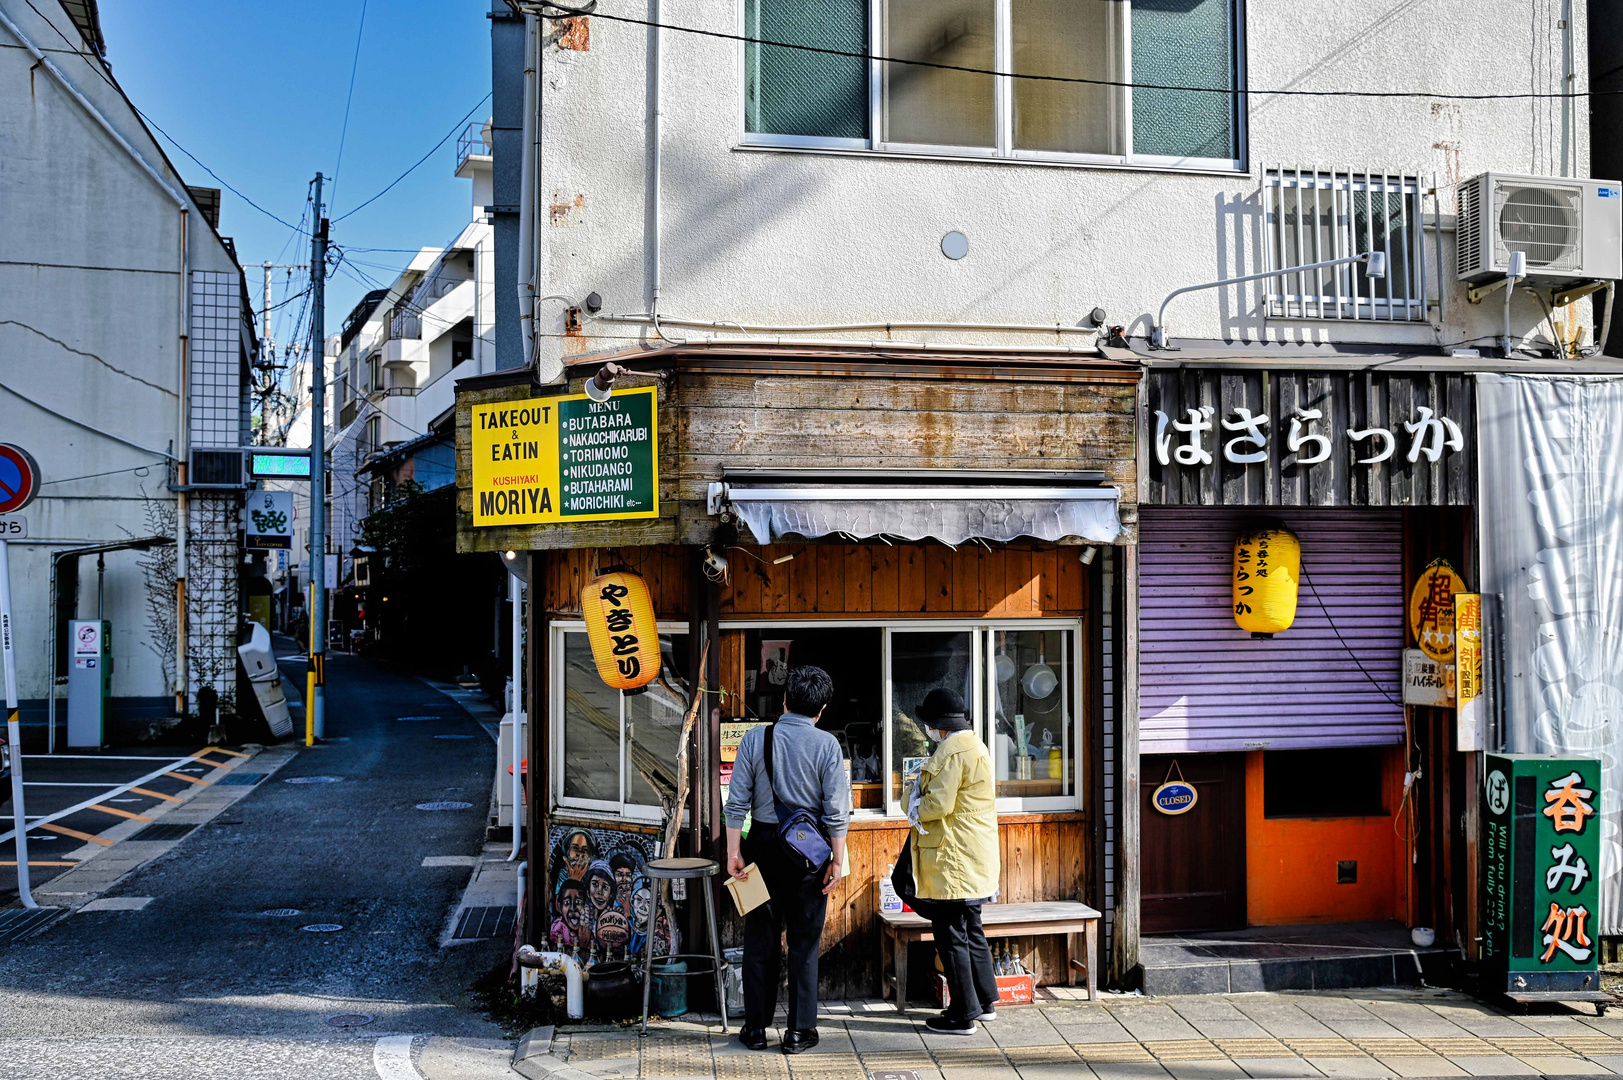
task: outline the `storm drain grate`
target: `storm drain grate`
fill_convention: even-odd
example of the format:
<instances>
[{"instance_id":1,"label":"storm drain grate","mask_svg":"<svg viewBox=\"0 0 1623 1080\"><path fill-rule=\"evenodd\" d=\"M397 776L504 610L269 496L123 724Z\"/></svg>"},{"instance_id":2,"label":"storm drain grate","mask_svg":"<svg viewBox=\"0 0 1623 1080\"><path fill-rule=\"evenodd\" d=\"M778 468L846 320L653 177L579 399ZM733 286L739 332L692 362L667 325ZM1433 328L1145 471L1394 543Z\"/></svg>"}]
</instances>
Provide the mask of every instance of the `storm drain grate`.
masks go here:
<instances>
[{"instance_id":1,"label":"storm drain grate","mask_svg":"<svg viewBox=\"0 0 1623 1080\"><path fill-rule=\"evenodd\" d=\"M252 772L242 773L230 773L215 783L219 785L236 786L250 786L261 782L268 774L261 772Z\"/></svg>"},{"instance_id":2,"label":"storm drain grate","mask_svg":"<svg viewBox=\"0 0 1623 1080\"><path fill-rule=\"evenodd\" d=\"M370 1014L341 1014L330 1017L326 1020L327 1025L337 1028L348 1028L364 1026L372 1023L374 1019Z\"/></svg>"},{"instance_id":3,"label":"storm drain grate","mask_svg":"<svg viewBox=\"0 0 1623 1080\"><path fill-rule=\"evenodd\" d=\"M516 906L466 908L459 921L454 937L460 939L491 938L502 937L512 932L516 916Z\"/></svg>"},{"instance_id":4,"label":"storm drain grate","mask_svg":"<svg viewBox=\"0 0 1623 1080\"><path fill-rule=\"evenodd\" d=\"M183 824L160 824L150 825L128 838L133 841L166 841L177 840L186 836L198 827L197 823Z\"/></svg>"},{"instance_id":5,"label":"storm drain grate","mask_svg":"<svg viewBox=\"0 0 1623 1080\"><path fill-rule=\"evenodd\" d=\"M61 914L63 909L51 907L47 908L0 910L0 946L13 944L42 931Z\"/></svg>"}]
</instances>

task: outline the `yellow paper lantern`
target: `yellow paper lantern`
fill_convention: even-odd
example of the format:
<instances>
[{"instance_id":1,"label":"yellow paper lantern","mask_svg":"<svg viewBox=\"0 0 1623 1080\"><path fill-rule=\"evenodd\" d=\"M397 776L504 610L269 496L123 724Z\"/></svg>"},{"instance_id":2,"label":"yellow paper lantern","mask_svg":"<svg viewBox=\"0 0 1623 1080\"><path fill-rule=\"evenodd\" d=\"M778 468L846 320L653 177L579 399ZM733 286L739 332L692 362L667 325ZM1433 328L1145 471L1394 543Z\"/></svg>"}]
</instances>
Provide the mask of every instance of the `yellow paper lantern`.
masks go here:
<instances>
[{"instance_id":1,"label":"yellow paper lantern","mask_svg":"<svg viewBox=\"0 0 1623 1080\"><path fill-rule=\"evenodd\" d=\"M1289 629L1296 618L1300 572L1300 548L1298 538L1281 524L1274 522L1243 526L1236 540L1233 561L1233 608L1237 625L1255 636L1271 636Z\"/></svg>"},{"instance_id":2,"label":"yellow paper lantern","mask_svg":"<svg viewBox=\"0 0 1623 1080\"><path fill-rule=\"evenodd\" d=\"M609 687L623 691L639 689L656 678L660 671L661 653L656 618L648 586L641 575L627 571L614 571L599 575L583 588L581 599L589 640L600 677Z\"/></svg>"}]
</instances>

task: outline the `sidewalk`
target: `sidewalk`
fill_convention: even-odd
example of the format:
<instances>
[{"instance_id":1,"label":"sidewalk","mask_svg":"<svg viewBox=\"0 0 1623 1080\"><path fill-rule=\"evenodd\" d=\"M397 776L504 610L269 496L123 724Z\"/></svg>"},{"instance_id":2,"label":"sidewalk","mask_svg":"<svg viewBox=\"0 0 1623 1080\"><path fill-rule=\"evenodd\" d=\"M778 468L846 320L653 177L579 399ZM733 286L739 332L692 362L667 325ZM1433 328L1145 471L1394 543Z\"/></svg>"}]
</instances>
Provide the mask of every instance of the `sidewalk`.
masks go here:
<instances>
[{"instance_id":1,"label":"sidewalk","mask_svg":"<svg viewBox=\"0 0 1623 1080\"><path fill-rule=\"evenodd\" d=\"M1623 1018L1597 1018L1590 1006L1553 1009L1537 1015L1511 1016L1457 993L1434 990L1293 992L1152 999L1120 997L1097 1003L1067 1000L1008 1007L972 1038L928 1035L922 1025L929 1012L921 1009L903 1020L886 1001L827 1003L820 1019L821 1044L812 1052L787 1058L775 1050L781 1031L771 1034L771 1052L749 1052L700 1014L688 1022L659 1023L643 1041L632 1028L561 1027L551 1043L551 1059L518 1068L526 1076L547 1075L566 1061L569 1069L601 1077L708 1077L760 1080L835 1080L906 1069L922 1080L1217 1080L1315 1078L1614 1075L1623 1072Z\"/></svg>"}]
</instances>

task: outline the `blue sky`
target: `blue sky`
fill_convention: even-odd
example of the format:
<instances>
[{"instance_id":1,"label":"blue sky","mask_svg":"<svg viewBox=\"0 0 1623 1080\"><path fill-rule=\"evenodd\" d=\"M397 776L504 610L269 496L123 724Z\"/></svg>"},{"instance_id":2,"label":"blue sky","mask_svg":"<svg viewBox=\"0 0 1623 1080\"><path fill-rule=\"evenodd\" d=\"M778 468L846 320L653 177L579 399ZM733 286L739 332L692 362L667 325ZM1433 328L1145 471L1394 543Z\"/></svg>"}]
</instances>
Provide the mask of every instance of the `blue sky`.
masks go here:
<instances>
[{"instance_id":1,"label":"blue sky","mask_svg":"<svg viewBox=\"0 0 1623 1080\"><path fill-rule=\"evenodd\" d=\"M337 174L336 200L329 197L329 215L336 218L377 192L416 161L491 89L488 4L479 0L368 0L341 165L337 156L363 0L279 0L271 4L226 0L112 0L99 5L113 73L137 106L230 185L287 222L298 222L314 173ZM454 177L455 137L383 198L333 228L333 241L347 248L415 248L448 242L470 218L471 182ZM309 235L289 241L292 232L225 191L220 232L234 238L243 262L307 262ZM368 286L342 271L327 281L327 328L333 332ZM386 283L410 254L351 251L356 270ZM166 143L165 150L190 185L219 186L204 171ZM294 309L285 309L278 337L286 338ZM262 275L250 270L249 287L258 290ZM489 113L488 102L473 117L482 121ZM285 279L277 272L278 299Z\"/></svg>"}]
</instances>

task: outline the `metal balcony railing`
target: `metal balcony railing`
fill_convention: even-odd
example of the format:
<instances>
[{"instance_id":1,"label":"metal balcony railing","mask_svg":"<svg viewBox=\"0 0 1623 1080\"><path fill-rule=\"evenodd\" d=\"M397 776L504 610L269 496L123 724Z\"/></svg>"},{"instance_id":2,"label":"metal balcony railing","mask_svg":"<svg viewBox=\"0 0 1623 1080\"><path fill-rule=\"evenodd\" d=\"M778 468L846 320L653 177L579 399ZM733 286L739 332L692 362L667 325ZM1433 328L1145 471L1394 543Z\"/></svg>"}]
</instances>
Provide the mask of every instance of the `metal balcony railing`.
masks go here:
<instances>
[{"instance_id":1,"label":"metal balcony railing","mask_svg":"<svg viewBox=\"0 0 1623 1080\"><path fill-rule=\"evenodd\" d=\"M459 170L471 156L489 157L492 155L492 149L487 139L486 133L489 121L477 121L470 123L458 139L457 148L457 166Z\"/></svg>"}]
</instances>

